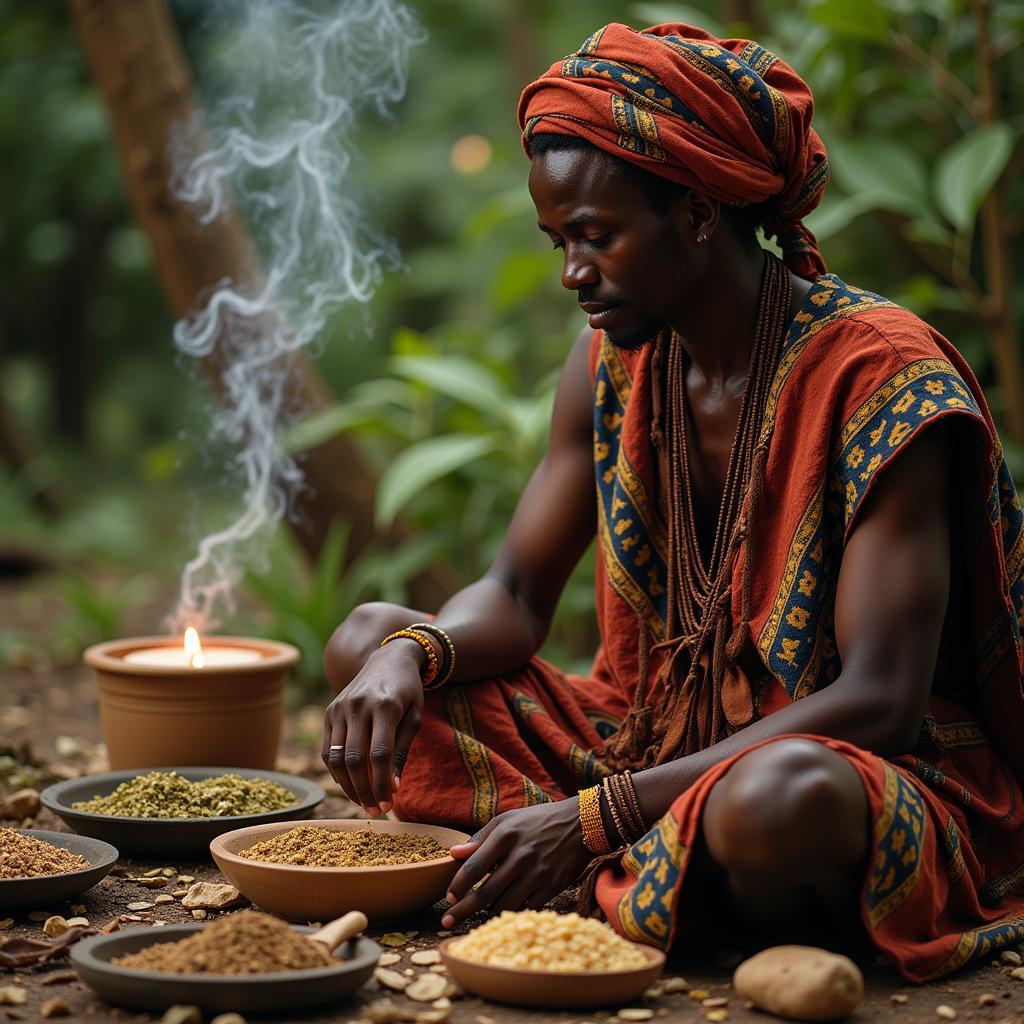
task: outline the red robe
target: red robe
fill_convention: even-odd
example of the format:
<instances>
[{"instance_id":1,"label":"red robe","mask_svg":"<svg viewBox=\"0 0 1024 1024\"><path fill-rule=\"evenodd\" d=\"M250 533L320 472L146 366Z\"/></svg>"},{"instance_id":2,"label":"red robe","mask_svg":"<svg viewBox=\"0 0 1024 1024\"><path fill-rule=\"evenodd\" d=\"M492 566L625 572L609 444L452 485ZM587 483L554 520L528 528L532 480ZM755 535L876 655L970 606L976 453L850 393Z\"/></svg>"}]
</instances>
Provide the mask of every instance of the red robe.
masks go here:
<instances>
[{"instance_id":1,"label":"red robe","mask_svg":"<svg viewBox=\"0 0 1024 1024\"><path fill-rule=\"evenodd\" d=\"M887 761L839 741L820 739L848 758L862 778L871 808L873 848L861 895L861 919L869 937L910 981L927 980L1024 938L1024 703L1020 623L1024 606L1024 519L982 392L968 366L950 344L911 313L827 274L816 281L789 329L762 426L771 436L763 509L733 571L738 589L744 556L755 559L750 623L765 673L753 682L756 717L763 717L833 681L841 670L832 621L842 551L867 493L919 433L941 420L954 421L951 595L934 684L916 751ZM589 679L566 676L537 658L518 676L447 688L428 697L425 725L411 752L397 807L403 817L479 826L500 811L570 795L602 776L601 744L628 709L637 683L641 645L663 638L667 546L651 448L651 349L620 353L598 332L590 355L595 397L595 466L599 516L597 607L602 643ZM677 936L674 912L706 796L731 760L705 774L621 860L598 877L597 898L609 921L627 937L668 948Z\"/></svg>"}]
</instances>

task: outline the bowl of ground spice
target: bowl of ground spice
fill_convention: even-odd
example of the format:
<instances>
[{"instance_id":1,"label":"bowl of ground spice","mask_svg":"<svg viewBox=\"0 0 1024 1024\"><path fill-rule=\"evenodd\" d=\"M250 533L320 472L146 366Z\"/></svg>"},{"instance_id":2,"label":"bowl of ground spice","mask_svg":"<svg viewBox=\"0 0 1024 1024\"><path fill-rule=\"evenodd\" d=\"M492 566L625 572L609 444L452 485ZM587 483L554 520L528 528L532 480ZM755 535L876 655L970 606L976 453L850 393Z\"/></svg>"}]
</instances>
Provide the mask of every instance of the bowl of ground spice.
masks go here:
<instances>
[{"instance_id":1,"label":"bowl of ground spice","mask_svg":"<svg viewBox=\"0 0 1024 1024\"><path fill-rule=\"evenodd\" d=\"M78 896L94 886L111 870L118 858L118 850L106 842L66 833L38 830L1 828L0 833L0 911L4 911L53 905Z\"/></svg>"},{"instance_id":2,"label":"bowl of ground spice","mask_svg":"<svg viewBox=\"0 0 1024 1024\"><path fill-rule=\"evenodd\" d=\"M578 915L529 910L518 912L505 911L464 935L446 940L439 947L443 962L456 982L465 989L487 999L519 1005L552 1008L585 1007L615 1004L637 997L656 981L666 961L662 951L621 938L608 924Z\"/></svg>"},{"instance_id":3,"label":"bowl of ground spice","mask_svg":"<svg viewBox=\"0 0 1024 1024\"><path fill-rule=\"evenodd\" d=\"M348 910L360 910L373 922L396 918L428 907L443 898L459 864L449 855L449 848L470 838L464 833L439 826L383 820L324 819L251 827L222 834L212 842L209 849L220 870L248 899L264 909L292 921L325 920Z\"/></svg>"},{"instance_id":4,"label":"bowl of ground spice","mask_svg":"<svg viewBox=\"0 0 1024 1024\"><path fill-rule=\"evenodd\" d=\"M42 803L78 833L111 842L124 852L204 856L213 837L239 827L302 817L319 804L326 795L322 787L302 777L263 770L216 767L160 768L143 774L135 771L108 772L61 782L46 788L41 794Z\"/></svg>"},{"instance_id":5,"label":"bowl of ground spice","mask_svg":"<svg viewBox=\"0 0 1024 1024\"><path fill-rule=\"evenodd\" d=\"M380 954L379 945L364 937L350 939L332 952L313 940L314 928L291 926L269 915L248 910L226 915L209 924L170 925L161 929L137 929L84 939L71 948L71 962L82 980L109 1002L159 1012L175 1004L195 1005L206 1013L292 1011L336 1001L352 995L371 975Z\"/></svg>"}]
</instances>

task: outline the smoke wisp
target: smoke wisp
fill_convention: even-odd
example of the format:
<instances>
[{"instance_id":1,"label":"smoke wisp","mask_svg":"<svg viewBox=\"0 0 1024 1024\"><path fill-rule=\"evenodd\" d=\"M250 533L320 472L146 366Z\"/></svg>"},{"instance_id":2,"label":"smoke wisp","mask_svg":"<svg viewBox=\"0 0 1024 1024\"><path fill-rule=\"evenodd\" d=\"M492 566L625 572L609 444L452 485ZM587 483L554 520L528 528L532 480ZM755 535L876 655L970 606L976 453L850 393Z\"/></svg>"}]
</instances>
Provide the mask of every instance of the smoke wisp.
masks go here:
<instances>
[{"instance_id":1,"label":"smoke wisp","mask_svg":"<svg viewBox=\"0 0 1024 1024\"><path fill-rule=\"evenodd\" d=\"M343 306L368 302L384 271L398 262L395 247L365 218L363 200L352 183L355 129L360 116L384 117L405 92L409 49L426 38L411 11L395 0L345 0L320 3L291 0L221 0L195 9L210 13L199 32L198 113L172 139L173 193L204 224L239 214L253 239L252 265L243 280L223 279L204 297L201 308L175 325L174 340L180 353L198 360L213 356L219 373L219 405L209 425L210 440L237 453L230 473L242 493L235 520L203 537L183 571L179 601L168 626L176 632L187 622L209 629L234 609L233 592L257 543L283 516L302 481L302 470L279 443L279 432L298 411L289 407L289 367L294 354L317 341L329 319Z\"/></svg>"}]
</instances>

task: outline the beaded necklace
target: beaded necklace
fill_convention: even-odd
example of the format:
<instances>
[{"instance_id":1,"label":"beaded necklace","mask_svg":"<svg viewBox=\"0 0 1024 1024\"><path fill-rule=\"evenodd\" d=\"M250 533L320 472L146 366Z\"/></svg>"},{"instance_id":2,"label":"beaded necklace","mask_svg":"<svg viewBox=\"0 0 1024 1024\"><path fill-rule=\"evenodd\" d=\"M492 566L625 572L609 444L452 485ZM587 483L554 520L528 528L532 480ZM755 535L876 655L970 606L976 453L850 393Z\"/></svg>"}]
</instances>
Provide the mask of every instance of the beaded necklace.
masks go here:
<instances>
[{"instance_id":1,"label":"beaded necklace","mask_svg":"<svg viewBox=\"0 0 1024 1024\"><path fill-rule=\"evenodd\" d=\"M706 563L698 539L687 438L686 354L680 337L673 331L663 336L654 357L656 384L652 440L659 452L662 482L668 505L668 586L664 640L651 648L668 654L658 674L657 708L648 700L647 663L649 636L641 626L640 678L634 705L620 729L607 746L607 763L613 768L645 768L709 746L729 734L722 698L725 676L736 668L749 637L751 557L744 557L741 590L741 623L732 633L732 578L736 555L748 536L747 521L762 498L767 442L760 435L764 412L789 322L792 292L788 273L781 260L765 252L752 350L710 556Z\"/></svg>"}]
</instances>

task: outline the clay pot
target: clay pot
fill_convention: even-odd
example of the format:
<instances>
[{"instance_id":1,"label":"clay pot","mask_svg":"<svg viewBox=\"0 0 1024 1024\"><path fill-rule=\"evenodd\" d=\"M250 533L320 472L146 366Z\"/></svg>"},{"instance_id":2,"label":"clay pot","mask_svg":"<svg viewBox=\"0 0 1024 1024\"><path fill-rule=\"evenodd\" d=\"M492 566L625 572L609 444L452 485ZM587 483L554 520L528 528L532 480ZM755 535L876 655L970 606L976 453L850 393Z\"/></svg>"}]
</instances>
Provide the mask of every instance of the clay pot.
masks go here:
<instances>
[{"instance_id":1,"label":"clay pot","mask_svg":"<svg viewBox=\"0 0 1024 1024\"><path fill-rule=\"evenodd\" d=\"M163 636L127 638L95 645L84 651L84 662L96 670L102 730L112 770L189 765L211 765L274 769L283 714L283 691L288 669L299 661L299 651L289 644L260 639L236 637L204 637L204 644L253 649L261 654L260 660L247 664L201 668L137 664L123 660L128 653L146 648L179 646L179 639Z\"/></svg>"}]
</instances>

